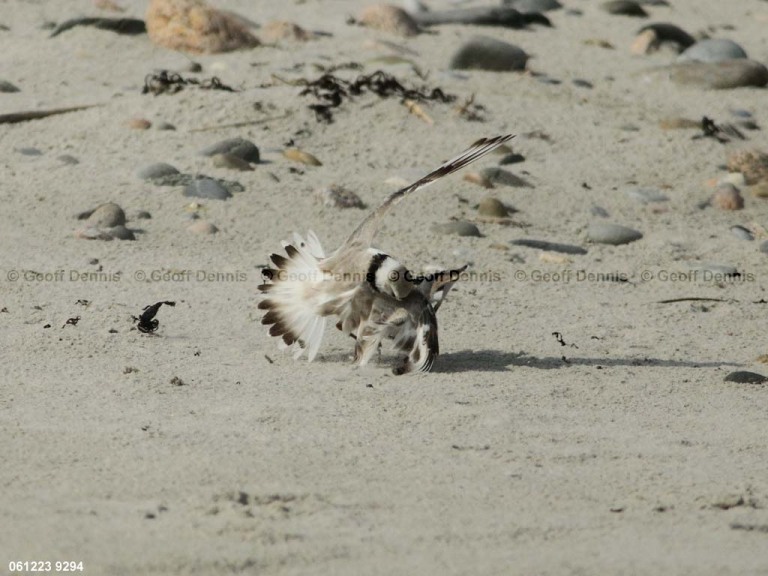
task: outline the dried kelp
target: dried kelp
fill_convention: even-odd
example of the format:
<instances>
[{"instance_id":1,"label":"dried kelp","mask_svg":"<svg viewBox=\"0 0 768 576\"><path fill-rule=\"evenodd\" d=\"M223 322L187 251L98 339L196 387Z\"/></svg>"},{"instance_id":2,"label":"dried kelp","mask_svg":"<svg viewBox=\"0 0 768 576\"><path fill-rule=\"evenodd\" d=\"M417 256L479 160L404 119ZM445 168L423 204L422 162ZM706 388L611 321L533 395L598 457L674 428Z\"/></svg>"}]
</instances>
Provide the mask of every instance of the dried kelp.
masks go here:
<instances>
[{"instance_id":1,"label":"dried kelp","mask_svg":"<svg viewBox=\"0 0 768 576\"><path fill-rule=\"evenodd\" d=\"M157 73L146 75L144 85L142 90L142 94L152 93L153 95L157 95L165 93L170 94L174 94L182 90L188 86L194 86L201 89L214 90L221 90L231 92L236 92L236 90L222 83L218 77L200 80L195 78L184 78L179 74L163 70Z\"/></svg>"}]
</instances>

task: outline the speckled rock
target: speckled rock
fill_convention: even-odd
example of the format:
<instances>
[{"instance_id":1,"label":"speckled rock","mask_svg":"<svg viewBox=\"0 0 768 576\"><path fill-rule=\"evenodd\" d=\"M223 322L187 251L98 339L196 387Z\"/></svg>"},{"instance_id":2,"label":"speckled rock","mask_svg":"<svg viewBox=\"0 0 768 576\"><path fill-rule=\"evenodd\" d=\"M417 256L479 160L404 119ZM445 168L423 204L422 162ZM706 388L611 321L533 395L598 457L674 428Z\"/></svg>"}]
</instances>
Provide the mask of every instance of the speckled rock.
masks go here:
<instances>
[{"instance_id":1,"label":"speckled rock","mask_svg":"<svg viewBox=\"0 0 768 576\"><path fill-rule=\"evenodd\" d=\"M260 155L259 150L253 142L242 138L233 138L218 142L201 150L199 155L208 156L213 156L217 154L229 154L239 157L247 162L256 163L260 162Z\"/></svg>"},{"instance_id":2,"label":"speckled rock","mask_svg":"<svg viewBox=\"0 0 768 576\"><path fill-rule=\"evenodd\" d=\"M468 237L481 237L482 235L476 225L466 221L461 220L453 222L436 224L432 224L432 230L440 234L449 235L454 235Z\"/></svg>"},{"instance_id":3,"label":"speckled rock","mask_svg":"<svg viewBox=\"0 0 768 576\"><path fill-rule=\"evenodd\" d=\"M719 184L712 198L712 205L722 210L741 210L744 206L744 200L740 193L739 189L731 184Z\"/></svg>"},{"instance_id":4,"label":"speckled rock","mask_svg":"<svg viewBox=\"0 0 768 576\"><path fill-rule=\"evenodd\" d=\"M98 206L88 217L86 226L98 228L109 228L125 224L126 220L125 214L121 207L115 203L110 202Z\"/></svg>"},{"instance_id":5,"label":"speckled rock","mask_svg":"<svg viewBox=\"0 0 768 576\"><path fill-rule=\"evenodd\" d=\"M148 36L155 44L173 50L195 53L216 53L251 48L260 45L258 40L249 30L244 20L229 13L210 7L201 0L151 0L145 18Z\"/></svg>"},{"instance_id":6,"label":"speckled rock","mask_svg":"<svg viewBox=\"0 0 768 576\"><path fill-rule=\"evenodd\" d=\"M725 39L705 39L697 42L689 47L677 57L679 62L693 61L704 62L719 62L727 60L740 59L746 59L748 56L741 46L731 40Z\"/></svg>"},{"instance_id":7,"label":"speckled rock","mask_svg":"<svg viewBox=\"0 0 768 576\"><path fill-rule=\"evenodd\" d=\"M484 36L476 36L463 44L454 55L450 61L449 68L456 70L463 70L476 69L492 71L517 71L524 70L528 59L528 54L522 49L510 43Z\"/></svg>"},{"instance_id":8,"label":"speckled rock","mask_svg":"<svg viewBox=\"0 0 768 576\"><path fill-rule=\"evenodd\" d=\"M365 8L359 15L358 22L362 25L369 28L402 36L413 36L419 33L419 27L413 17L404 10L398 7L388 4L376 4Z\"/></svg>"},{"instance_id":9,"label":"speckled rock","mask_svg":"<svg viewBox=\"0 0 768 576\"><path fill-rule=\"evenodd\" d=\"M492 166L479 170L480 175L486 178L494 184L498 184L515 187L532 187L532 185L524 179L507 170L496 166Z\"/></svg>"},{"instance_id":10,"label":"speckled rock","mask_svg":"<svg viewBox=\"0 0 768 576\"><path fill-rule=\"evenodd\" d=\"M614 245L620 245L633 242L642 238L643 234L636 230L620 225L598 221L590 224L587 230L587 238L589 242Z\"/></svg>"},{"instance_id":11,"label":"speckled rock","mask_svg":"<svg viewBox=\"0 0 768 576\"><path fill-rule=\"evenodd\" d=\"M768 180L768 154L759 149L741 149L729 151L727 155L727 167L730 172L738 173L742 173L746 184L749 185L755 184L763 180Z\"/></svg>"}]
</instances>

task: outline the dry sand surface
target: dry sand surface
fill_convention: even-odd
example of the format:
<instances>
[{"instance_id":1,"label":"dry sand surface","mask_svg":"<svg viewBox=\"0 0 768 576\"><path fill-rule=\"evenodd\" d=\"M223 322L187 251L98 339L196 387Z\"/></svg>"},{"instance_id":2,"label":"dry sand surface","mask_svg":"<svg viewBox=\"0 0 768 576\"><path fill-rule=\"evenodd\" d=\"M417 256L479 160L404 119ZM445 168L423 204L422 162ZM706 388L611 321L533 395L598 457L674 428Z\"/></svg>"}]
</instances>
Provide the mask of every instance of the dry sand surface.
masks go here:
<instances>
[{"instance_id":1,"label":"dry sand surface","mask_svg":"<svg viewBox=\"0 0 768 576\"><path fill-rule=\"evenodd\" d=\"M768 63L768 3L760 0L670 0L671 6L648 6L650 20L608 15L594 0L562 0L567 9L548 13L555 26L518 30L454 25L406 38L346 23L365 5L354 1L254 2L234 0L217 3L260 24L279 18L331 35L223 54L188 56L154 45L149 39L78 26L51 39L43 24L85 15L116 16L85 0L3 0L0 14L0 77L21 90L0 95L0 113L96 104L92 109L0 127L0 344L0 573L13 561L81 561L86 574L768 574L768 387L723 381L736 369L764 373L767 255L759 250L768 221L768 202L743 189L743 211L703 207L732 147L768 148L767 132L742 130L750 141L722 144L696 130L661 130L660 120L681 116L739 125L731 110L749 110L758 125L768 122L765 89L704 90L646 78L641 71L674 61L671 50L638 57L628 50L639 27L650 22L673 22L690 32L734 39L755 60ZM350 364L351 342L329 328L320 356L312 365L280 352L261 324L257 288L268 255L295 231L315 230L328 249L338 245L367 212L324 207L312 197L317 188L343 184L373 207L397 186L389 179L423 174L481 136L509 133L524 162L503 167L529 184L483 189L454 175L402 203L389 216L377 244L412 267L471 264L477 276L458 284L439 313L441 354L432 373L397 378L390 373L390 354L362 369ZM324 66L360 62L362 71L337 70L344 79L383 68L408 85L435 87L481 105L482 122L457 117L453 104L422 103L435 124L425 123L394 98L362 95L338 108L331 124L318 123L299 87L274 80L316 79ZM136 178L137 169L164 161L184 172L237 181L245 188L226 201L200 200L199 214L220 230L212 235L193 234L183 187L159 187ZM532 55L527 73L449 72L450 53L478 33L516 44ZM76 239L77 213L114 201L126 211L136 241ZM233 136L249 139L261 149L262 162L246 173L217 167L199 150ZM141 94L145 75L164 69L199 78L218 77L238 92L185 89L175 94ZM586 242L586 230L596 220L639 229L644 238L619 247ZM475 206L489 193L517 209L510 226L478 220ZM510 242L522 237L583 246L584 255L548 255ZM160 309L155 335L137 332L131 316L160 299L177 303ZM482 238L436 234L430 227L457 217L477 222ZM690 267L713 264L736 267L741 279L720 281ZM280 153L290 142L321 160L318 167L291 162ZM657 189L669 200L645 205L625 193L634 187ZM377 60L394 52L373 40L398 43L426 80L408 63ZM128 17L144 18L145 1L118 0ZM754 241L739 239L729 229L738 224L758 232ZM585 273L626 276L626 283L583 277ZM153 122L147 131L127 126L136 117ZM469 170L495 166L501 156L489 156ZM203 66L199 75L184 72L191 58ZM691 296L716 300L658 303ZM198 129L250 121L242 127ZM675 282L664 274L689 273Z\"/></svg>"}]
</instances>

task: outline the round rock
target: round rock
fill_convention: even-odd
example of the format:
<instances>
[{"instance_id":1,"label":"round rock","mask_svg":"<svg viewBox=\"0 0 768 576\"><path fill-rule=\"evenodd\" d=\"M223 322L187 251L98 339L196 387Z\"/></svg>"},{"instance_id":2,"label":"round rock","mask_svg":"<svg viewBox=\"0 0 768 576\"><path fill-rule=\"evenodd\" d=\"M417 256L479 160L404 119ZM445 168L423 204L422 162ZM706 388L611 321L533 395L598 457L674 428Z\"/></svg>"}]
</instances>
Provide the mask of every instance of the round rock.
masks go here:
<instances>
[{"instance_id":1,"label":"round rock","mask_svg":"<svg viewBox=\"0 0 768 576\"><path fill-rule=\"evenodd\" d=\"M678 62L690 61L707 62L719 62L727 60L740 59L745 59L748 57L745 51L736 43L727 39L706 39L695 43L689 47L677 57Z\"/></svg>"},{"instance_id":2,"label":"round rock","mask_svg":"<svg viewBox=\"0 0 768 576\"><path fill-rule=\"evenodd\" d=\"M636 230L620 225L604 222L592 222L587 231L587 238L590 242L613 245L620 245L630 243L642 238L643 234Z\"/></svg>"},{"instance_id":3,"label":"round rock","mask_svg":"<svg viewBox=\"0 0 768 576\"><path fill-rule=\"evenodd\" d=\"M742 384L760 384L768 381L768 377L758 373L747 371L736 371L728 374L724 379L725 382L730 382Z\"/></svg>"},{"instance_id":4,"label":"round rock","mask_svg":"<svg viewBox=\"0 0 768 576\"><path fill-rule=\"evenodd\" d=\"M610 14L637 17L648 17L647 13L638 2L630 0L612 0L605 2L601 5L602 9Z\"/></svg>"},{"instance_id":5,"label":"round rock","mask_svg":"<svg viewBox=\"0 0 768 576\"><path fill-rule=\"evenodd\" d=\"M209 235L217 233L219 230L216 226L209 222L204 220L198 220L194 222L194 223L187 227L187 231L197 234L204 235Z\"/></svg>"},{"instance_id":6,"label":"round rock","mask_svg":"<svg viewBox=\"0 0 768 576\"><path fill-rule=\"evenodd\" d=\"M110 202L98 206L90 215L87 220L87 226L99 228L111 228L117 226L125 225L126 219L125 214L121 207L115 203Z\"/></svg>"},{"instance_id":7,"label":"round rock","mask_svg":"<svg viewBox=\"0 0 768 576\"><path fill-rule=\"evenodd\" d=\"M461 220L453 222L437 224L432 224L432 230L438 233L446 235L451 235L477 237L481 237L482 235L477 227L473 223Z\"/></svg>"},{"instance_id":8,"label":"round rock","mask_svg":"<svg viewBox=\"0 0 768 576\"><path fill-rule=\"evenodd\" d=\"M501 201L494 197L489 196L482 199L479 204L477 209L478 215L493 218L507 218L509 215L509 209Z\"/></svg>"},{"instance_id":9,"label":"round rock","mask_svg":"<svg viewBox=\"0 0 768 576\"><path fill-rule=\"evenodd\" d=\"M253 171L253 167L249 163L238 156L228 153L223 154L217 154L212 157L213 165L216 167L240 171Z\"/></svg>"},{"instance_id":10,"label":"round rock","mask_svg":"<svg viewBox=\"0 0 768 576\"><path fill-rule=\"evenodd\" d=\"M693 61L679 63L658 69L664 76L668 76L672 81L678 84L707 89L728 89L751 86L756 87L762 87L768 84L768 68L758 62L742 58L715 62L701 62Z\"/></svg>"},{"instance_id":11,"label":"round rock","mask_svg":"<svg viewBox=\"0 0 768 576\"><path fill-rule=\"evenodd\" d=\"M225 200L233 196L222 184L217 181L209 178L201 178L193 181L184 188L183 195L187 197L192 197L210 199Z\"/></svg>"},{"instance_id":12,"label":"round rock","mask_svg":"<svg viewBox=\"0 0 768 576\"><path fill-rule=\"evenodd\" d=\"M152 180L158 178L162 178L167 176L179 174L181 172L172 165L165 163L155 163L141 169L136 172L137 177L143 180Z\"/></svg>"},{"instance_id":13,"label":"round rock","mask_svg":"<svg viewBox=\"0 0 768 576\"><path fill-rule=\"evenodd\" d=\"M221 141L205 148L200 151L200 155L207 156L213 156L219 154L229 154L238 157L247 162L256 163L260 162L260 155L259 150L253 142L242 138L234 138Z\"/></svg>"},{"instance_id":14,"label":"round rock","mask_svg":"<svg viewBox=\"0 0 768 576\"><path fill-rule=\"evenodd\" d=\"M744 227L739 225L735 225L730 228L730 232L737 238L743 240L750 241L754 240L754 236L751 231Z\"/></svg>"},{"instance_id":15,"label":"round rock","mask_svg":"<svg viewBox=\"0 0 768 576\"><path fill-rule=\"evenodd\" d=\"M512 44L484 36L477 36L464 43L453 56L449 65L450 69L466 70L473 69L493 71L517 71L524 70L528 59L527 53L522 49Z\"/></svg>"}]
</instances>

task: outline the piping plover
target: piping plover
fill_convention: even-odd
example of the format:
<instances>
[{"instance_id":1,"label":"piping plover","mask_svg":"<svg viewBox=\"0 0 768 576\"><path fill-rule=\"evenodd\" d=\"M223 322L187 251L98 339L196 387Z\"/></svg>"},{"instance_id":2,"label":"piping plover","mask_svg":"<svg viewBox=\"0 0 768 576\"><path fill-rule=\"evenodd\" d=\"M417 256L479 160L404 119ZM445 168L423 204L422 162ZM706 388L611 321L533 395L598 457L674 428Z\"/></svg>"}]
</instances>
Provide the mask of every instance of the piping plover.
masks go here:
<instances>
[{"instance_id":1,"label":"piping plover","mask_svg":"<svg viewBox=\"0 0 768 576\"><path fill-rule=\"evenodd\" d=\"M430 370L439 352L436 311L464 268L421 275L413 274L399 262L371 245L385 214L406 196L468 165L496 148L514 136L506 135L480 139L463 152L412 184L393 193L357 227L340 248L327 256L316 235L310 231L305 239L294 233L292 242L282 242L286 255L274 254L270 256L272 266L261 271L266 282L258 287L264 297L257 307L266 311L261 323L270 326L269 335L281 338L280 345L284 348L295 346L294 358L299 358L306 349L309 361L314 359L319 349L328 317L338 317L337 328L355 339L355 361L362 365L367 363L385 340L393 340L394 349L408 354L392 368L395 374Z\"/></svg>"}]
</instances>

